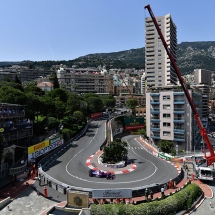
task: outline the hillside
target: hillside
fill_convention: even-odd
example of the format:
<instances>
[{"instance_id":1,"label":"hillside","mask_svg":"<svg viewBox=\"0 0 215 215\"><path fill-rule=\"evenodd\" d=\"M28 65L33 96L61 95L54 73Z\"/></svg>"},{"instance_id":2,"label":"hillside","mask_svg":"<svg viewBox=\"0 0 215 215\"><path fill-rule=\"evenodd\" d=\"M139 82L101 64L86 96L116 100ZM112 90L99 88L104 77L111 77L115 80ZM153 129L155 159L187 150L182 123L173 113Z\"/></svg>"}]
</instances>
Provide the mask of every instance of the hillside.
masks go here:
<instances>
[{"instance_id":1,"label":"hillside","mask_svg":"<svg viewBox=\"0 0 215 215\"><path fill-rule=\"evenodd\" d=\"M107 69L114 68L122 68L120 69L129 68L135 68L139 69L141 68L145 68L145 48L140 48L138 49L134 49L116 52L108 53L101 53L91 54L77 58L73 60L65 61L38 61L40 62L34 61L26 61L20 62L20 65L35 67L42 67L48 69L53 65L65 64L69 67L85 68L88 67L96 67L105 65ZM200 41L201 42L183 42L180 44L178 44L178 60L177 64L182 74L187 74L193 72L193 70L198 68L210 70L215 72L215 41L208 41L204 42ZM10 65L15 64L12 62L7 63ZM0 62L0 67L2 63L6 64L6 62Z\"/></svg>"}]
</instances>

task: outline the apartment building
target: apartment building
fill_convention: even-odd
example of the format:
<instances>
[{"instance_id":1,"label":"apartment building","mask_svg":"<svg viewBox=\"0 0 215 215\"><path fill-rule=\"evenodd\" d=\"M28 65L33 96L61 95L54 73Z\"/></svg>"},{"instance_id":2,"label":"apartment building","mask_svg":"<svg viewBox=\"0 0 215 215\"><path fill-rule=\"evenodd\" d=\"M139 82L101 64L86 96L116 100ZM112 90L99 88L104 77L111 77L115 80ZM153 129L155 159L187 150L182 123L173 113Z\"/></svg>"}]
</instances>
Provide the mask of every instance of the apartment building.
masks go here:
<instances>
[{"instance_id":1,"label":"apartment building","mask_svg":"<svg viewBox=\"0 0 215 215\"><path fill-rule=\"evenodd\" d=\"M54 72L53 70L44 70L26 69L21 69L18 71L11 69L12 70L9 69L5 70L1 70L0 73L0 81L8 80L15 81L15 77L17 76L21 82L21 83L25 81L30 81L35 80L41 77L45 77L50 75L50 74Z\"/></svg>"},{"instance_id":2,"label":"apartment building","mask_svg":"<svg viewBox=\"0 0 215 215\"><path fill-rule=\"evenodd\" d=\"M156 88L152 88L146 92L146 118L147 126L146 124L147 135L153 143L159 144L159 140L167 140L172 141L182 149L188 151L194 150L194 145L197 150L201 141L201 137L198 126L193 115L192 110L183 90L178 87L168 86L170 87L159 88L159 90ZM201 117L201 111L202 107L201 102L201 92L193 89L188 90Z\"/></svg>"},{"instance_id":3,"label":"apartment building","mask_svg":"<svg viewBox=\"0 0 215 215\"><path fill-rule=\"evenodd\" d=\"M141 77L141 94L145 94L145 90L146 80L146 76L145 72L144 72Z\"/></svg>"},{"instance_id":4,"label":"apartment building","mask_svg":"<svg viewBox=\"0 0 215 215\"><path fill-rule=\"evenodd\" d=\"M203 69L194 69L193 76L194 74L194 83L199 84L206 84L210 86L212 85L212 71L207 70Z\"/></svg>"},{"instance_id":5,"label":"apartment building","mask_svg":"<svg viewBox=\"0 0 215 215\"><path fill-rule=\"evenodd\" d=\"M130 93L121 93L120 95L116 96L115 95L116 103L116 107L121 108L122 108L126 106L126 102L127 100L132 98L137 99L138 106L140 106L145 107L146 103L146 99L145 95L135 95L134 93L133 98L131 94L130 96Z\"/></svg>"},{"instance_id":6,"label":"apartment building","mask_svg":"<svg viewBox=\"0 0 215 215\"><path fill-rule=\"evenodd\" d=\"M147 88L152 87L162 87L170 85L177 85L177 76L172 65L164 47L151 18L146 18L145 21L145 64L146 80L146 84ZM177 59L176 53L177 51L177 34L176 25L174 24L170 14L166 14L168 15L156 17L158 24L172 54L176 62Z\"/></svg>"},{"instance_id":7,"label":"apartment building","mask_svg":"<svg viewBox=\"0 0 215 215\"><path fill-rule=\"evenodd\" d=\"M57 70L57 76L60 87L70 92L85 93L108 93L112 95L113 93L113 77L109 75L105 72L102 72L96 69L88 69L90 68L83 69L65 68L61 68Z\"/></svg>"},{"instance_id":8,"label":"apartment building","mask_svg":"<svg viewBox=\"0 0 215 215\"><path fill-rule=\"evenodd\" d=\"M190 86L190 87L195 88L197 88L201 90L202 98L202 118L208 118L209 116L209 110L210 112L209 105L209 99L210 89L209 85L205 84L193 84L191 85Z\"/></svg>"}]
</instances>

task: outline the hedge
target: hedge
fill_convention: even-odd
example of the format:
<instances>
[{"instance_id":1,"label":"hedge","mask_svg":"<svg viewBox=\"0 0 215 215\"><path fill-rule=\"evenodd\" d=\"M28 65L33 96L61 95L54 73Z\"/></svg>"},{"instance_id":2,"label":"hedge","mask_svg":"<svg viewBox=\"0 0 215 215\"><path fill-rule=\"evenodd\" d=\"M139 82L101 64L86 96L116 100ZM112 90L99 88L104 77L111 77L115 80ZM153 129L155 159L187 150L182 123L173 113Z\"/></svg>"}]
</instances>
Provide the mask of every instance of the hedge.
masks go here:
<instances>
[{"instance_id":1,"label":"hedge","mask_svg":"<svg viewBox=\"0 0 215 215\"><path fill-rule=\"evenodd\" d=\"M197 185L193 183L189 184L179 191L165 199L161 200L156 200L151 202L143 203L136 205L129 204L127 205L123 203L117 204L103 204L99 205L93 204L91 206L91 215L144 215L168 215L175 214L183 210L186 210L191 207L194 202L201 196L202 192L201 188Z\"/></svg>"}]
</instances>

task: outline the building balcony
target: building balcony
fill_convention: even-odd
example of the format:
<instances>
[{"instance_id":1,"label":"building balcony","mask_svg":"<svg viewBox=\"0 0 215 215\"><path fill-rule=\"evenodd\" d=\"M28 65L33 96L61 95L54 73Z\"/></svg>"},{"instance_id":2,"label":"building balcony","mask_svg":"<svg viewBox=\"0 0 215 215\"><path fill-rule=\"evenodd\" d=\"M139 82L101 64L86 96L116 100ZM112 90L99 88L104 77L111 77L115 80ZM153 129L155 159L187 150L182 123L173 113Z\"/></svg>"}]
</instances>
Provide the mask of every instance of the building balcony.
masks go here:
<instances>
[{"instance_id":1,"label":"building balcony","mask_svg":"<svg viewBox=\"0 0 215 215\"><path fill-rule=\"evenodd\" d=\"M185 130L183 129L179 129L181 128L175 129L174 127L174 133L179 134L184 134L185 132Z\"/></svg>"},{"instance_id":2,"label":"building balcony","mask_svg":"<svg viewBox=\"0 0 215 215\"><path fill-rule=\"evenodd\" d=\"M153 97L159 97L161 95L158 93L150 93L150 96Z\"/></svg>"},{"instance_id":3,"label":"building balcony","mask_svg":"<svg viewBox=\"0 0 215 215\"><path fill-rule=\"evenodd\" d=\"M185 122L185 120L181 119L174 119L173 122L175 123L179 123L184 124Z\"/></svg>"},{"instance_id":4,"label":"building balcony","mask_svg":"<svg viewBox=\"0 0 215 215\"><path fill-rule=\"evenodd\" d=\"M151 131L155 131L159 132L160 130L159 126L158 128L154 127L151 127L150 129Z\"/></svg>"},{"instance_id":5,"label":"building balcony","mask_svg":"<svg viewBox=\"0 0 215 215\"><path fill-rule=\"evenodd\" d=\"M160 136L150 136L150 138L155 139L160 139Z\"/></svg>"},{"instance_id":6,"label":"building balcony","mask_svg":"<svg viewBox=\"0 0 215 215\"><path fill-rule=\"evenodd\" d=\"M153 114L159 114L160 112L160 110L158 109L157 109L150 110L150 113Z\"/></svg>"},{"instance_id":7,"label":"building balcony","mask_svg":"<svg viewBox=\"0 0 215 215\"><path fill-rule=\"evenodd\" d=\"M158 101L150 101L150 104L159 105L161 103Z\"/></svg>"},{"instance_id":8,"label":"building balcony","mask_svg":"<svg viewBox=\"0 0 215 215\"><path fill-rule=\"evenodd\" d=\"M172 113L180 115L181 113L181 115L185 114L185 111L175 111Z\"/></svg>"},{"instance_id":9,"label":"building balcony","mask_svg":"<svg viewBox=\"0 0 215 215\"><path fill-rule=\"evenodd\" d=\"M176 100L175 99L174 104L181 104L181 105L186 103L182 100Z\"/></svg>"},{"instance_id":10,"label":"building balcony","mask_svg":"<svg viewBox=\"0 0 215 215\"><path fill-rule=\"evenodd\" d=\"M151 118L150 121L153 122L157 123L160 122L160 119L155 119Z\"/></svg>"},{"instance_id":11,"label":"building balcony","mask_svg":"<svg viewBox=\"0 0 215 215\"><path fill-rule=\"evenodd\" d=\"M181 95L180 96L184 95L184 92L173 92L173 95L177 96Z\"/></svg>"},{"instance_id":12,"label":"building balcony","mask_svg":"<svg viewBox=\"0 0 215 215\"><path fill-rule=\"evenodd\" d=\"M185 139L174 138L173 141L181 142L185 142Z\"/></svg>"}]
</instances>

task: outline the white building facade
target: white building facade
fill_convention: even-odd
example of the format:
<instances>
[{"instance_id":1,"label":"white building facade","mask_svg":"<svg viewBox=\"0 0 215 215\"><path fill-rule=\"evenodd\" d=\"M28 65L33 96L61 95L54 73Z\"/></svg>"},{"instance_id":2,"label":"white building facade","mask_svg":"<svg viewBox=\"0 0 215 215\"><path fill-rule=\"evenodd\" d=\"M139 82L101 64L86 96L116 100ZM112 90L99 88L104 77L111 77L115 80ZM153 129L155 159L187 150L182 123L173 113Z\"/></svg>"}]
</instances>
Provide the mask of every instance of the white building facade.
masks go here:
<instances>
[{"instance_id":1,"label":"white building facade","mask_svg":"<svg viewBox=\"0 0 215 215\"><path fill-rule=\"evenodd\" d=\"M176 88L165 87L165 88L157 90L157 88L152 88L146 92L146 118L147 126L146 124L147 135L151 140L153 142L159 144L159 140L167 140L172 141L182 149L188 151L194 150L194 145L196 149L197 149L201 141L201 136L190 106L184 93L182 89ZM201 116L201 93L199 92L197 93L190 89L189 91L191 96L198 111Z\"/></svg>"},{"instance_id":2,"label":"white building facade","mask_svg":"<svg viewBox=\"0 0 215 215\"><path fill-rule=\"evenodd\" d=\"M151 18L146 18L145 21L145 61L146 83L147 87L162 87L174 84L175 86L177 83L177 76L172 65L164 47ZM175 61L177 61L177 55L176 57L177 47L177 31L176 26L173 22L170 14L166 14L168 15L156 17L156 19L169 49L170 49Z\"/></svg>"}]
</instances>

